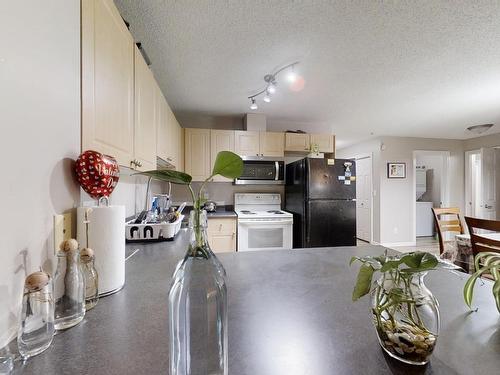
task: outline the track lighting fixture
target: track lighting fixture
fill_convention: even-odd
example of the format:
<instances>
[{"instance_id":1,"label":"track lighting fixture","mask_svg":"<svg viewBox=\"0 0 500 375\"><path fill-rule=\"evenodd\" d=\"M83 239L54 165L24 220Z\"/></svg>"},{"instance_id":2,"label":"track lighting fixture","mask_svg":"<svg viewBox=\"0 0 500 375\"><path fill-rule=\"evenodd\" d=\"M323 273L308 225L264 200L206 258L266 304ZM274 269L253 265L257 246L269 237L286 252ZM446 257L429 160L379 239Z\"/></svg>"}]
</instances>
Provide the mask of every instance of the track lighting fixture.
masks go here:
<instances>
[{"instance_id":1,"label":"track lighting fixture","mask_svg":"<svg viewBox=\"0 0 500 375\"><path fill-rule=\"evenodd\" d=\"M288 82L292 83L296 81L298 77L296 73L294 67L300 62L294 62L283 67L279 69L275 72L264 76L264 80L266 84L265 88L255 94L248 97L251 101L250 109L254 110L258 109L256 98L263 94L264 94L263 101L267 103L271 102L271 96L276 92L277 88L277 78L279 74L287 70L289 70L286 77Z\"/></svg>"}]
</instances>

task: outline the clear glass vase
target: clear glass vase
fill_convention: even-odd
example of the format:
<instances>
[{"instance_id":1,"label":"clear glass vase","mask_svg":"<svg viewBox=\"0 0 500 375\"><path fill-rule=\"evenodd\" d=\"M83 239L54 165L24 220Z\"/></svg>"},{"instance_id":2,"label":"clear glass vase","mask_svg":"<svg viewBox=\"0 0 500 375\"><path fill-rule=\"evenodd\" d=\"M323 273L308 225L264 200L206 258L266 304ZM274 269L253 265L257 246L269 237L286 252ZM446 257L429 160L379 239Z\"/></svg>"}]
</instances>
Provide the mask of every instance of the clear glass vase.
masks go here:
<instances>
[{"instance_id":1,"label":"clear glass vase","mask_svg":"<svg viewBox=\"0 0 500 375\"><path fill-rule=\"evenodd\" d=\"M191 238L186 255L176 268L169 294L170 360L170 375L189 375L208 374L227 375L228 371L227 364L228 360L227 349L227 295L225 279L226 274L222 265L210 248L206 235L207 220L205 211L193 210L190 217L190 224Z\"/></svg>"},{"instance_id":2,"label":"clear glass vase","mask_svg":"<svg viewBox=\"0 0 500 375\"><path fill-rule=\"evenodd\" d=\"M95 267L95 258L93 250L89 248L83 248L80 254L81 266L84 277L85 283L85 308L86 312L90 310L95 307L99 299L98 280L98 275L97 271Z\"/></svg>"},{"instance_id":3,"label":"clear glass vase","mask_svg":"<svg viewBox=\"0 0 500 375\"><path fill-rule=\"evenodd\" d=\"M22 305L21 320L18 332L17 341L19 352L23 360L41 353L49 347L52 341L54 333L54 309L53 286L51 278L47 273L40 271L29 275L26 279Z\"/></svg>"},{"instance_id":4,"label":"clear glass vase","mask_svg":"<svg viewBox=\"0 0 500 375\"><path fill-rule=\"evenodd\" d=\"M85 305L85 285L84 276L81 267L78 249L62 249L58 254L58 264L54 279L55 313L54 325L56 330L63 330L74 326L82 321L86 312Z\"/></svg>"},{"instance_id":5,"label":"clear glass vase","mask_svg":"<svg viewBox=\"0 0 500 375\"><path fill-rule=\"evenodd\" d=\"M427 272L413 273L401 273L385 273L377 282L371 294L371 303L373 318L373 322L377 332L379 342L383 349L392 357L406 363L417 365L423 365L428 362L437 342L440 322L438 305L437 301L431 292L424 284L424 278Z\"/></svg>"}]
</instances>

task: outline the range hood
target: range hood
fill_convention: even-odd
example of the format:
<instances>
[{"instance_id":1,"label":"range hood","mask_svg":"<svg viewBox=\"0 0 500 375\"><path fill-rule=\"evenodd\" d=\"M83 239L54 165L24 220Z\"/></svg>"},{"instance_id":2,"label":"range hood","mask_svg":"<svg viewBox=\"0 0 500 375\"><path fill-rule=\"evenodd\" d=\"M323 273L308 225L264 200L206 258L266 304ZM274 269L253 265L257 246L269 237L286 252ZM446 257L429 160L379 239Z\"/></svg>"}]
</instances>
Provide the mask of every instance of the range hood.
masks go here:
<instances>
[{"instance_id":1,"label":"range hood","mask_svg":"<svg viewBox=\"0 0 500 375\"><path fill-rule=\"evenodd\" d=\"M266 131L267 129L267 122L265 114L248 113L244 115L243 122L243 129L249 131Z\"/></svg>"}]
</instances>

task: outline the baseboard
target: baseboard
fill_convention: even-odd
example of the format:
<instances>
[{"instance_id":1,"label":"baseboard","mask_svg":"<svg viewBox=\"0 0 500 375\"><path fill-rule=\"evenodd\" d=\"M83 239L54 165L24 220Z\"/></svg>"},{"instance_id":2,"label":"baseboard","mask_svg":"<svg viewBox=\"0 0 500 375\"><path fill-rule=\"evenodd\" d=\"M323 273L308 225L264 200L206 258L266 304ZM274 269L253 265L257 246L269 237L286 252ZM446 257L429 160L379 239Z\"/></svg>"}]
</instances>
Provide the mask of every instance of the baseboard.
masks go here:
<instances>
[{"instance_id":1,"label":"baseboard","mask_svg":"<svg viewBox=\"0 0 500 375\"><path fill-rule=\"evenodd\" d=\"M394 243L382 243L379 245L386 247L401 247L412 246L416 246L416 242L398 242Z\"/></svg>"}]
</instances>

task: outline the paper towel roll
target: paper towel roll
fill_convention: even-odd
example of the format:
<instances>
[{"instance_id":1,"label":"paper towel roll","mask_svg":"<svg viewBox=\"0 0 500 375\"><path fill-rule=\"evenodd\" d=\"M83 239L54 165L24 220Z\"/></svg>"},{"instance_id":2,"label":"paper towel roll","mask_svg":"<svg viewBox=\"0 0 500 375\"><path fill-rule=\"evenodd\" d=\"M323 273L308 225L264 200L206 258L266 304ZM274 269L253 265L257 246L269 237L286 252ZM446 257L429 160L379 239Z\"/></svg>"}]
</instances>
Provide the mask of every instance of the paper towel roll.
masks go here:
<instances>
[{"instance_id":1,"label":"paper towel roll","mask_svg":"<svg viewBox=\"0 0 500 375\"><path fill-rule=\"evenodd\" d=\"M99 296L107 295L118 291L124 286L125 280L125 206L96 206L94 207L77 207L77 239L81 248L87 247L86 238L86 230L84 222L85 218L85 211L90 208L92 209L88 216L90 222L88 232L88 246L95 251L95 264L98 275Z\"/></svg>"}]
</instances>

